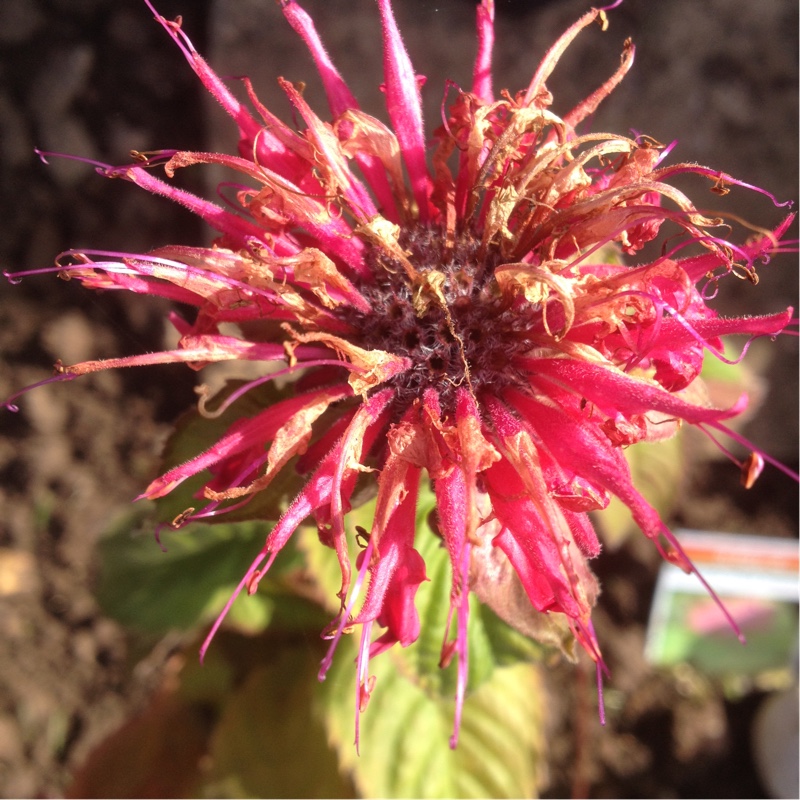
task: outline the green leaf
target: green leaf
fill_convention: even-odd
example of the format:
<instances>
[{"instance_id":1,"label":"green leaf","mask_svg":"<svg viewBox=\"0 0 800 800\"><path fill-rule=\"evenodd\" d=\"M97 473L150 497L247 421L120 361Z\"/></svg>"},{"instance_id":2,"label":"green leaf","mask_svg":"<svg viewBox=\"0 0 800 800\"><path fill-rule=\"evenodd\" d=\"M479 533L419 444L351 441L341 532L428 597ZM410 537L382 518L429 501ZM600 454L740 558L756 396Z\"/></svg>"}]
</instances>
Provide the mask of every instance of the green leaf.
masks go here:
<instances>
[{"instance_id":1,"label":"green leaf","mask_svg":"<svg viewBox=\"0 0 800 800\"><path fill-rule=\"evenodd\" d=\"M454 751L448 746L454 723L454 700L430 694L408 676L405 653L388 653L370 661L370 672L377 678L372 697L360 723L360 757L355 754L353 738L355 672L353 666L355 643L349 640L341 644L342 650L325 684L326 719L343 768L350 772L362 797L466 798L471 797L534 797L537 789L537 767L542 749L543 731L542 724L543 692L537 667L528 663L497 669L465 702L458 746Z\"/></svg>"},{"instance_id":2,"label":"green leaf","mask_svg":"<svg viewBox=\"0 0 800 800\"><path fill-rule=\"evenodd\" d=\"M445 670L439 667L449 607L452 575L448 553L437 537L427 531L418 536L418 548L426 563L426 571L430 580L420 586L417 595L417 608L420 615L421 631L418 641L406 649L404 655L420 684L426 691L442 696L451 696L456 692L457 666L455 657ZM497 667L524 661L540 660L545 652L543 646L511 628L471 593L469 599L470 614L468 623L469 669L468 689L473 691L490 678ZM455 638L455 620L449 638Z\"/></svg>"},{"instance_id":3,"label":"green leaf","mask_svg":"<svg viewBox=\"0 0 800 800\"><path fill-rule=\"evenodd\" d=\"M242 685L227 702L211 740L210 754L212 759L203 794L212 797L247 797L342 798L354 796L352 784L340 775L335 754L329 746L318 703L314 698L320 694L316 676L319 655L314 648L302 647L285 642L274 642L270 662L251 670Z\"/></svg>"},{"instance_id":4,"label":"green leaf","mask_svg":"<svg viewBox=\"0 0 800 800\"><path fill-rule=\"evenodd\" d=\"M186 629L211 620L218 614L261 548L271 527L268 523L253 522L213 525L192 525L179 531L162 531L161 540L166 552L155 542L152 519L144 510L126 517L99 545L101 568L96 594L103 610L122 623L157 634L173 629ZM263 630L277 612L283 620L303 627L311 620L319 622L319 610L306 600L291 601L295 583L303 578L304 562L294 547L286 547L280 554L258 594L240 596L230 611L229 621L249 633Z\"/></svg>"}]
</instances>

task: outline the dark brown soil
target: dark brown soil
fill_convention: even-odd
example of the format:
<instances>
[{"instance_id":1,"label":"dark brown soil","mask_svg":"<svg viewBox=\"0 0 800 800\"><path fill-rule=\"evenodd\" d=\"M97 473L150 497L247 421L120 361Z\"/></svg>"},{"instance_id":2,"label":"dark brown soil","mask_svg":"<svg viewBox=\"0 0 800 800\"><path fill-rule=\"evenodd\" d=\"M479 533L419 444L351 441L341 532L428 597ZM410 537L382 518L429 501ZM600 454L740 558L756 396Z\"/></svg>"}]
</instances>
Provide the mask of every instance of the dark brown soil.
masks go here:
<instances>
[{"instance_id":1,"label":"dark brown soil","mask_svg":"<svg viewBox=\"0 0 800 800\"><path fill-rule=\"evenodd\" d=\"M143 707L161 680L176 637L144 645L100 613L91 591L97 539L151 477L170 422L193 401L193 374L178 368L152 368L43 387L23 397L20 414L0 413L0 796L60 796L72 772L102 739ZM139 0L4 0L0 5L0 260L4 269L45 267L61 249L77 246L137 252L165 243L199 243L207 235L189 215L126 184L104 181L86 164L55 159L46 167L33 154L34 146L122 164L130 149L200 148L220 139L222 125L181 56ZM551 83L562 109L609 74L625 36L633 35L640 49L639 64L609 111L599 114L594 127L643 130L664 141L680 138L679 158L709 163L790 199L797 191L797 6L789 2L630 0L611 15L611 32L586 34ZM639 539L601 557L596 568L605 586L596 624L611 668L609 725L601 731L595 720L593 676L567 665L553 670L551 761L542 789L546 796L645 797L764 797L749 751L749 724L762 697L756 692L730 703L709 679L654 671L642 658L644 630L659 558ZM0 397L47 377L56 357L68 362L160 349L165 328L163 306L149 299L110 293L98 295L48 276L0 286ZM311 79L306 61L285 60L300 47L269 1L258 3L275 24L257 22L251 0L216 0L169 0L157 0L165 17L184 13L186 29L200 50L213 53L228 74L250 72L272 97L272 78ZM751 492L740 490L734 469L714 461L687 478L673 523L685 526L787 536L797 536L797 486L770 468ZM418 68L436 88L457 64L457 79L467 82L472 49L471 0L397 1L398 15ZM521 87L547 43L590 3L498 2L498 86ZM797 469L797 342L785 337L753 356L766 385L765 399L746 431L777 457ZM378 97L377 44L372 33L373 3L309 1L345 75L370 86L366 107ZM719 302L729 312L764 313L797 303L797 259L784 255L765 268L759 288L734 282ZM765 225L781 213L737 191L732 207Z\"/></svg>"}]
</instances>

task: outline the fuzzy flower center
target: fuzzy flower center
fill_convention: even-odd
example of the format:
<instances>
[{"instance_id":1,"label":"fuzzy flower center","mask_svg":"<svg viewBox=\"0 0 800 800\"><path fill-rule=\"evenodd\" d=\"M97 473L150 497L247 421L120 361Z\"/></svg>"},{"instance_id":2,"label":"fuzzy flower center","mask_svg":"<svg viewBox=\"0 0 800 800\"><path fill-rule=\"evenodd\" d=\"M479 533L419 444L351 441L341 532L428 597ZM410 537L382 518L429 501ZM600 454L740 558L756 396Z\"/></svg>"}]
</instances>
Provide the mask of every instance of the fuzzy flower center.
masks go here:
<instances>
[{"instance_id":1,"label":"fuzzy flower center","mask_svg":"<svg viewBox=\"0 0 800 800\"><path fill-rule=\"evenodd\" d=\"M495 268L501 261L499 252L480 253L480 243L467 233L448 243L440 231L432 227L418 226L402 232L399 242L418 275L413 279L383 251L374 248L369 256L377 281L360 289L373 308L366 313L350 309L346 313L347 321L357 332L358 344L366 349L381 349L409 359L414 366L391 380L396 392L398 406L405 407L429 387L438 392L444 411L452 411L457 388L466 384L477 394L489 387L495 390L513 383L523 384L524 378L512 365L514 358L532 348L531 332L536 310L528 304L521 308L500 293L493 277Z\"/></svg>"}]
</instances>

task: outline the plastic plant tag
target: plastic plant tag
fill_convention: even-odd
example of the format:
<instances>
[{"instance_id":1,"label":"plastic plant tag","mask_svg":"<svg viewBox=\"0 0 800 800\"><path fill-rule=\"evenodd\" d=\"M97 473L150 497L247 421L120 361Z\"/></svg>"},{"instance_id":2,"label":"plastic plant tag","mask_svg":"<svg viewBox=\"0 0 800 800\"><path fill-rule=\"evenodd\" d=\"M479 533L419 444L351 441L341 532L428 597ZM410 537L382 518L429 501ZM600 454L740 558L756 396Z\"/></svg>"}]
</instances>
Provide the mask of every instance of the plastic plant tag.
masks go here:
<instances>
[{"instance_id":1,"label":"plastic plant tag","mask_svg":"<svg viewBox=\"0 0 800 800\"><path fill-rule=\"evenodd\" d=\"M721 611L698 583L676 566L665 562L660 569L647 630L646 655L652 664L666 666L687 662L710 675L736 674L754 676L766 671L789 670L797 657L798 639L798 540L683 530L676 534L681 545L719 595L747 638L747 645L743 648Z\"/></svg>"}]
</instances>

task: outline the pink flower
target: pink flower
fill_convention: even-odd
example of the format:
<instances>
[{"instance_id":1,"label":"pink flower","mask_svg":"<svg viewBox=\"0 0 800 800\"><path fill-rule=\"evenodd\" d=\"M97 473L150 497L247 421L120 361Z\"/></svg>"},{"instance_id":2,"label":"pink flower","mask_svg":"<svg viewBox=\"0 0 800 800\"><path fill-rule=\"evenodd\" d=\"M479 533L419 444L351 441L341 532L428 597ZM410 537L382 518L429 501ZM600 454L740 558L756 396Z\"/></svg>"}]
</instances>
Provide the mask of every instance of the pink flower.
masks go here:
<instances>
[{"instance_id":1,"label":"pink flower","mask_svg":"<svg viewBox=\"0 0 800 800\"><path fill-rule=\"evenodd\" d=\"M238 102L181 31L179 23L156 17L239 129L238 155L172 151L144 154L132 165L99 169L183 204L219 231L213 247L164 246L143 255L70 250L57 268L91 287L160 295L198 309L191 320L172 315L182 339L176 350L60 367L60 380L115 367L183 361L194 369L219 361L263 362L271 370L236 395L281 375L293 387L277 403L235 423L213 447L154 480L141 496L156 499L205 469L212 471L198 510L189 509L175 524L214 517L264 491L292 459L308 476L238 587L252 593L298 525L313 516L323 544L336 550L341 568L340 613L330 626L332 644L321 677L345 628L362 627L357 683L361 711L372 690L368 659L398 643L407 647L421 632L414 597L427 572L416 546L416 498L423 473L430 479L438 505L438 529L452 561L451 608L458 635L443 646L442 662L459 659L455 744L466 685L468 592L475 591L503 616L502 584L518 580L534 610L567 627L599 666L603 663L590 618L599 588L587 562L601 551L587 512L605 507L613 494L628 506L643 531L667 557L693 570L673 536L632 482L623 447L670 436L684 423L735 437L724 424L746 406L745 396L729 409L710 408L697 379L706 354L722 358L721 335L775 336L791 321L791 308L767 317L722 318L708 304L718 281L732 274L756 279L756 264L777 248L790 220L746 243L729 242L723 220L708 217L668 181L682 172L706 178L719 193L741 181L695 164L665 165L670 150L647 138L576 131L630 69L635 49L627 42L617 73L562 118L553 113L546 82L564 50L582 29L606 16L597 8L582 16L549 50L525 89L513 96L492 89L493 1L482 0L477 13L478 50L471 89L457 89L430 153L422 123L419 83L397 30L389 0L377 0L384 34L384 86L390 127L361 111L298 2L282 1L283 14L311 51L327 92L331 115L324 119L308 106L297 86L279 79L303 126L293 130L264 108L245 79L253 112ZM220 163L241 175L231 207L221 207L176 187L153 174L162 165L169 179L179 167ZM345 519L361 476L377 488L376 513L353 569ZM670 247L652 261L636 261L636 255L668 225ZM237 323L242 335L223 334L222 323ZM752 483L752 460L740 465ZM609 252L632 256L630 266Z\"/></svg>"}]
</instances>

